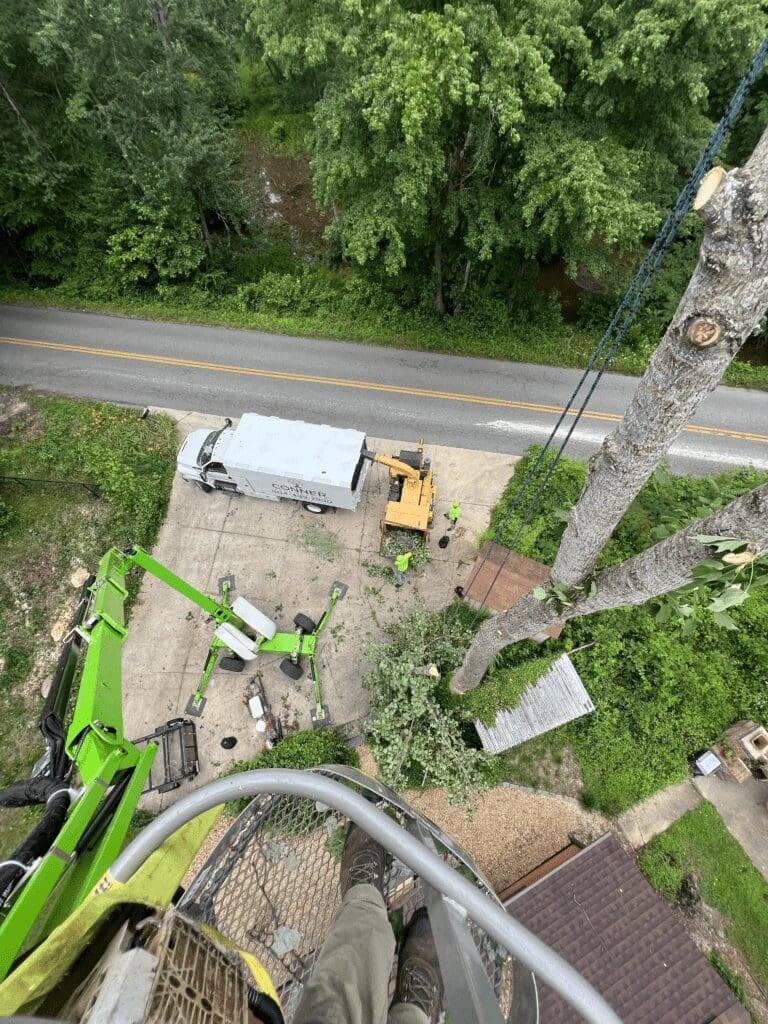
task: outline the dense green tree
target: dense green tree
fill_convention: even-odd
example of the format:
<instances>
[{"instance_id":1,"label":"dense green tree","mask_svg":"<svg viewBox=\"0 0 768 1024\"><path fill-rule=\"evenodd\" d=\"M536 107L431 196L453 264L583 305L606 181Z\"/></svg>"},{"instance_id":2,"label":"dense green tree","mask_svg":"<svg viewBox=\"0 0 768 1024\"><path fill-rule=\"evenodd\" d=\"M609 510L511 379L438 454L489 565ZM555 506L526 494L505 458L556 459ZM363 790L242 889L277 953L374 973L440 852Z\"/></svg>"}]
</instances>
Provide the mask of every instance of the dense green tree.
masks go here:
<instances>
[{"instance_id":1,"label":"dense green tree","mask_svg":"<svg viewBox=\"0 0 768 1024\"><path fill-rule=\"evenodd\" d=\"M297 0L248 0L249 26L267 58L287 75L322 68L314 121L313 167L318 201L334 213L329 232L346 257L390 275L431 275L436 308L458 305L469 281L486 281L499 261L564 259L571 273L581 263L599 275L614 256L634 246L656 223L710 128L715 110L736 81L767 25L760 0L712 0L692 5L682 0L629 0L609 4L596 0L456 0L452 4L411 0L348 0L338 3Z\"/></svg>"},{"instance_id":2,"label":"dense green tree","mask_svg":"<svg viewBox=\"0 0 768 1024\"><path fill-rule=\"evenodd\" d=\"M0 89L0 139L7 158L0 173L0 215L3 228L32 276L55 279L80 259L88 262L87 272L104 273L113 281L156 284L182 278L200 268L212 251L211 236L216 230L237 228L245 210L235 172L236 154L228 115L237 98L233 41L236 23L225 0L167 0L42 0L32 5L13 0L0 17L0 48L8 73Z\"/></svg>"}]
</instances>

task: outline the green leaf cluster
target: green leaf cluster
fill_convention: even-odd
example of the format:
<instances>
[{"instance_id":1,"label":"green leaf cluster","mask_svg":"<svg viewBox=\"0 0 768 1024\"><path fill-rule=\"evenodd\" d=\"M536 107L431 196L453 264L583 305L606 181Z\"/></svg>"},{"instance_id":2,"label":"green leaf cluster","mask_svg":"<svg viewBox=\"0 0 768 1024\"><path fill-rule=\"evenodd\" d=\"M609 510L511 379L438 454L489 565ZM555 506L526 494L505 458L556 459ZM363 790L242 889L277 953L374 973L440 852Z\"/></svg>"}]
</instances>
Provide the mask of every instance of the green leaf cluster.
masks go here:
<instances>
[{"instance_id":1,"label":"green leaf cluster","mask_svg":"<svg viewBox=\"0 0 768 1024\"><path fill-rule=\"evenodd\" d=\"M446 706L441 694L443 684L428 674L414 673L415 669L434 664L443 675L452 671L461 661L473 631L472 619L464 605L454 604L442 612L417 611L387 629L387 642L375 644L370 651L371 670L363 681L371 698L367 727L369 742L384 782L398 790L411 786L434 786L444 788L452 801L461 802L488 784L485 770L485 755L465 744L460 716Z\"/></svg>"}]
</instances>

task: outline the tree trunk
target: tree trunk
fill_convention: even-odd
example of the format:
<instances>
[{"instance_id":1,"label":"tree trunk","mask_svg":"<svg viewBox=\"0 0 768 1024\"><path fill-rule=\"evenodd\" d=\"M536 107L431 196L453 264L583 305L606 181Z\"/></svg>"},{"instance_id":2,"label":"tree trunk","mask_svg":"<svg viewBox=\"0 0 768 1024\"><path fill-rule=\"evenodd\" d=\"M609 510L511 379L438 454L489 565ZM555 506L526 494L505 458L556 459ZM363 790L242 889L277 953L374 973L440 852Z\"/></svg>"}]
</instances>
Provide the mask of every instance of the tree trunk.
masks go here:
<instances>
[{"instance_id":1,"label":"tree trunk","mask_svg":"<svg viewBox=\"0 0 768 1024\"><path fill-rule=\"evenodd\" d=\"M198 201L199 214L201 226L201 235L203 239L209 259L213 254L211 238L204 210L200 201Z\"/></svg>"},{"instance_id":2,"label":"tree trunk","mask_svg":"<svg viewBox=\"0 0 768 1024\"><path fill-rule=\"evenodd\" d=\"M433 261L436 279L435 306L439 313L445 313L445 306L443 290L442 267L442 247L440 242L436 241L434 245L433 256Z\"/></svg>"},{"instance_id":3,"label":"tree trunk","mask_svg":"<svg viewBox=\"0 0 768 1024\"><path fill-rule=\"evenodd\" d=\"M699 535L729 536L749 542L750 548L757 555L768 554L768 484L764 484L733 501L712 515L696 522L631 559L602 571L596 578L597 589L593 596L577 597L571 606L561 611L528 595L510 609L485 621L476 635L463 664L452 677L451 688L455 693L463 693L477 686L494 657L505 647L574 618L616 608L643 604L652 599L678 589L690 581L692 570L708 557L708 549L695 538Z\"/></svg>"},{"instance_id":4,"label":"tree trunk","mask_svg":"<svg viewBox=\"0 0 768 1024\"><path fill-rule=\"evenodd\" d=\"M667 450L706 397L717 386L732 359L749 336L756 330L768 306L768 129L743 168L725 174L718 168L705 178L697 198L705 228L698 264L660 345L653 354L623 420L591 460L586 483L580 499L572 509L552 571L552 580L571 587L590 575L599 554L629 505L659 464Z\"/></svg>"},{"instance_id":5,"label":"tree trunk","mask_svg":"<svg viewBox=\"0 0 768 1024\"><path fill-rule=\"evenodd\" d=\"M6 87L4 83L0 80L0 93L16 116L19 122L33 139L40 148L49 148L44 146L36 131L32 127L25 117L11 94Z\"/></svg>"}]
</instances>

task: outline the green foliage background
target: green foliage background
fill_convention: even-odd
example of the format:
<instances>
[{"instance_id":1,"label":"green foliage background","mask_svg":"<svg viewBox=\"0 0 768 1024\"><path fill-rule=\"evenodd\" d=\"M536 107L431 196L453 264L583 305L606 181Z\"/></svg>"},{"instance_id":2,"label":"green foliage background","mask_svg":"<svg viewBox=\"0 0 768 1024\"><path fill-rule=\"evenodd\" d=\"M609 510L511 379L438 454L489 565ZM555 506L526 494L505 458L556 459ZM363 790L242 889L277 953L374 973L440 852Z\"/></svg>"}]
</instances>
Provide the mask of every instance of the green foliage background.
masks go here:
<instances>
[{"instance_id":1,"label":"green foliage background","mask_svg":"<svg viewBox=\"0 0 768 1024\"><path fill-rule=\"evenodd\" d=\"M529 0L516 4L460 0L452 4L351 2L123 0L9 0L0 11L0 56L4 65L0 109L0 299L92 308L563 365L583 365L617 299L767 26L760 0L597 4L572 0ZM675 305L697 256L699 225L691 219L660 275L647 307L614 364L616 369L639 373ZM326 234L310 241L254 199L270 166L248 156L250 146L305 164L309 153L317 217ZM759 83L723 160L743 161L764 127L768 85ZM768 366L740 359L727 373L731 382L768 387Z\"/></svg>"}]
</instances>

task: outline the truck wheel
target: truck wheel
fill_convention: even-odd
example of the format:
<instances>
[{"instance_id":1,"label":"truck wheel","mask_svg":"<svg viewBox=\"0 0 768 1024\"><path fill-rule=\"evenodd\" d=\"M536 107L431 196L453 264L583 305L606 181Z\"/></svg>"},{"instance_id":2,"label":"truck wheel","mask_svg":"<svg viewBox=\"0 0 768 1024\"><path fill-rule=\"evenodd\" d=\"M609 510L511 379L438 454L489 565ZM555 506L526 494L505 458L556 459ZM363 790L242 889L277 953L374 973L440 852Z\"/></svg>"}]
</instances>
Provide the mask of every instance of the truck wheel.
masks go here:
<instances>
[{"instance_id":1,"label":"truck wheel","mask_svg":"<svg viewBox=\"0 0 768 1024\"><path fill-rule=\"evenodd\" d=\"M204 493L211 493L214 489L212 486L205 482L199 480L198 485Z\"/></svg>"},{"instance_id":2,"label":"truck wheel","mask_svg":"<svg viewBox=\"0 0 768 1024\"><path fill-rule=\"evenodd\" d=\"M325 514L327 507L318 503L310 502L303 502L302 504L304 509L313 514L318 515Z\"/></svg>"},{"instance_id":3,"label":"truck wheel","mask_svg":"<svg viewBox=\"0 0 768 1024\"><path fill-rule=\"evenodd\" d=\"M300 663L294 663L288 656L281 661L279 666L281 671L287 676L293 680L299 680L303 674L303 669Z\"/></svg>"},{"instance_id":4,"label":"truck wheel","mask_svg":"<svg viewBox=\"0 0 768 1024\"><path fill-rule=\"evenodd\" d=\"M317 626L315 622L309 617L299 612L294 618L294 624L305 633L311 634L315 633Z\"/></svg>"},{"instance_id":5,"label":"truck wheel","mask_svg":"<svg viewBox=\"0 0 768 1024\"><path fill-rule=\"evenodd\" d=\"M245 664L245 661L237 655L223 656L219 662L219 668L225 671L236 672L242 672Z\"/></svg>"}]
</instances>

